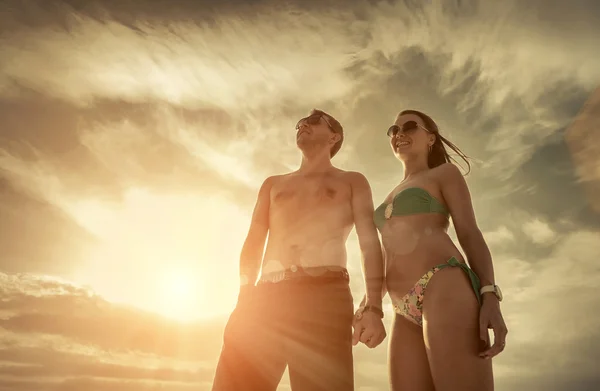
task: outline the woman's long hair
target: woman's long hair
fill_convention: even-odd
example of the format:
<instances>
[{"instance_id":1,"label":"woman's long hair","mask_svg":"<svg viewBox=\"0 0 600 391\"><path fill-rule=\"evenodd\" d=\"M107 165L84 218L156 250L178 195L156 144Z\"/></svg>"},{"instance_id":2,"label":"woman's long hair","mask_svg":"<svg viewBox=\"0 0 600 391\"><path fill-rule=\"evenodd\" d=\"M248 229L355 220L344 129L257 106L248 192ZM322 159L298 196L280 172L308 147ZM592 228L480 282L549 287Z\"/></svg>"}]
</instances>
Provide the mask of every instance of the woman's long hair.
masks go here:
<instances>
[{"instance_id":1,"label":"woman's long hair","mask_svg":"<svg viewBox=\"0 0 600 391\"><path fill-rule=\"evenodd\" d=\"M458 163L455 159L450 156L445 148L444 144L454 151L467 165L468 169L465 175L469 173L471 169L471 165L467 156L455 145L440 134L436 122L430 117L424 113L416 110L405 110L400 113L400 115L411 114L419 116L422 120L426 128L431 132L435 134L436 138L428 157L428 167L433 168L439 166L445 163L449 163L452 160Z\"/></svg>"}]
</instances>

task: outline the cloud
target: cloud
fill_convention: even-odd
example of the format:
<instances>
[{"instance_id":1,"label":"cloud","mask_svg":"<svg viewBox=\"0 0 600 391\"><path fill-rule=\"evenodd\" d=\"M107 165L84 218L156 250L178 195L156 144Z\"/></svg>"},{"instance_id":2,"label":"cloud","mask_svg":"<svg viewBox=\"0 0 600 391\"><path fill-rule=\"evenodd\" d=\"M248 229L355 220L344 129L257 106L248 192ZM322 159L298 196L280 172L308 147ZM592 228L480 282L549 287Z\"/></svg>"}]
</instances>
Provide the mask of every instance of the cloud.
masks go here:
<instances>
[{"instance_id":1,"label":"cloud","mask_svg":"<svg viewBox=\"0 0 600 391\"><path fill-rule=\"evenodd\" d=\"M368 8L355 4L344 10L322 7L311 13L298 6L243 8L237 13L211 14L212 20L194 24L180 19L157 23L142 19L130 24L111 18L92 17L67 7L63 8L66 26L50 25L37 29L16 29L5 43L4 58L12 59L0 64L7 79L78 105L87 105L99 98L121 99L134 102L162 101L181 106L222 109L234 115L252 112L256 116L277 107L293 106L309 108L321 102L337 101L342 108L361 96L370 95L396 73L411 65L405 61L415 47L440 68L435 80L437 92L443 96L459 94L457 107L462 113L476 107L481 117L472 128L495 118L499 123L485 146L488 151L498 153L510 148L512 154L501 156L505 166L517 166L530 156L532 148L542 143L569 120L556 105L581 90L586 91L600 80L598 59L590 55L594 48L592 40L578 39L555 27L563 20L578 20L577 25L569 24L573 32L584 35L594 32L593 16L573 6L557 3L534 13L535 6L509 1L501 3L435 1L418 5L401 2L381 2ZM411 77L423 77L419 69L410 68ZM547 98L553 92L555 103Z\"/></svg>"},{"instance_id":2,"label":"cloud","mask_svg":"<svg viewBox=\"0 0 600 391\"><path fill-rule=\"evenodd\" d=\"M195 107L222 107L234 112L254 107L262 107L292 99L300 105L335 98L348 91L348 81L340 71L350 62L352 53L356 51L354 25L342 22L351 15L351 11L325 11L319 15L299 10L261 8L261 12L250 15L214 14L210 23L173 22L163 26L142 19L129 26L112 19L99 20L65 7L66 19L64 27L50 26L32 31L21 29L17 32L19 46L5 39L2 58L12 58L0 64L5 79L12 79L30 88L44 91L54 96L84 105L96 98L111 98L135 101L158 100ZM328 36L328 51L316 52L314 48L326 45L321 36ZM314 92L303 96L295 92L303 87ZM31 50L23 51L20 45L27 45Z\"/></svg>"},{"instance_id":3,"label":"cloud","mask_svg":"<svg viewBox=\"0 0 600 391\"><path fill-rule=\"evenodd\" d=\"M558 18L559 11L563 20L577 17L582 35L589 31L593 25L585 23L592 18L557 4L545 5L544 9L551 9L557 14L547 15L547 11L532 12L534 5L525 6L516 2L454 2L432 1L413 9L401 2L381 4L373 9L374 19L370 51L383 54L384 59L373 65L383 73L394 74L408 67L410 75L425 77L414 62L406 62L403 53L414 47L419 49L427 60L437 66L438 71L428 78L442 96L450 96L459 102L454 106L461 116L469 116L474 122L464 124L474 133L485 134L486 168L498 176L509 178L520 165L528 160L535 148L548 142L548 137L567 124L571 115L557 108L579 90L588 91L600 82L599 66L590 66L598 59L591 59L591 41L577 40L555 28L550 28L551 22Z\"/></svg>"},{"instance_id":4,"label":"cloud","mask_svg":"<svg viewBox=\"0 0 600 391\"><path fill-rule=\"evenodd\" d=\"M156 390L159 386L161 390L170 391L189 391L193 390L208 391L211 389L211 384L207 382L186 383L155 381L121 380L117 380L102 378L90 378L80 377L70 378L63 380L50 377L41 377L35 380L31 379L24 379L16 380L12 377L0 376L1 388L2 391L76 391L84 390L95 391L130 391L135 390L137 391Z\"/></svg>"},{"instance_id":5,"label":"cloud","mask_svg":"<svg viewBox=\"0 0 600 391\"><path fill-rule=\"evenodd\" d=\"M0 273L0 314L0 363L0 377L9 377L22 381L43 378L60 382L65 381L114 382L129 380L157 384L167 382L165 386L184 389L186 385L199 385L212 379L213 361L220 348L220 336L223 325L221 320L194 324L179 324L150 313L108 302L87 288L54 278L22 274L12 275Z\"/></svg>"},{"instance_id":6,"label":"cloud","mask_svg":"<svg viewBox=\"0 0 600 391\"><path fill-rule=\"evenodd\" d=\"M95 244L93 236L86 232L73 221L69 217L64 211L42 199L34 199L19 192L7 181L0 178L0 247L2 251L0 258L0 269L4 271L19 272L27 271L37 273L60 273L65 267L73 264L74 260L84 255L86 248Z\"/></svg>"},{"instance_id":7,"label":"cloud","mask_svg":"<svg viewBox=\"0 0 600 391\"><path fill-rule=\"evenodd\" d=\"M491 246L502 243L507 242L511 242L515 240L515 237L512 231L505 226L499 226L496 230L484 233L485 241Z\"/></svg>"},{"instance_id":8,"label":"cloud","mask_svg":"<svg viewBox=\"0 0 600 391\"><path fill-rule=\"evenodd\" d=\"M507 349L497 360L496 373L500 382L511 382L510 378L516 368L520 368L519 377L524 381L535 378L537 384L547 384L546 377L551 372L558 378L569 379L598 379L594 363L598 362L600 319L591 309L600 305L600 301L594 293L600 284L600 269L595 261L594 248L600 237L600 232L575 231L567 235L552 252L550 256L537 260L520 260L496 255L497 280L505 292L505 300L502 307L509 329ZM547 389L562 389L556 384Z\"/></svg>"},{"instance_id":9,"label":"cloud","mask_svg":"<svg viewBox=\"0 0 600 391\"><path fill-rule=\"evenodd\" d=\"M9 153L5 149L0 149L0 167L3 171L5 177L8 177L12 184L20 190L36 199L47 200L51 203L60 207L66 201L58 195L63 191L63 186L60 178L56 173L56 163L39 155L39 152L32 150L33 154L38 154L37 159L30 161L23 160Z\"/></svg>"},{"instance_id":10,"label":"cloud","mask_svg":"<svg viewBox=\"0 0 600 391\"><path fill-rule=\"evenodd\" d=\"M538 219L526 222L523 227L523 232L536 244L551 244L556 237L556 233L550 228L549 224Z\"/></svg>"},{"instance_id":11,"label":"cloud","mask_svg":"<svg viewBox=\"0 0 600 391\"><path fill-rule=\"evenodd\" d=\"M113 349L123 351L131 350L156 354L166 357L195 358L211 359L210 353L206 353L210 346L217 348L218 344L205 341L210 333L219 333L220 319L215 325L208 322L181 324L154 314L130 307L108 302L88 288L75 286L53 278L22 275L10 275L0 274L3 283L1 309L5 315L0 323L4 330L18 333L23 332L53 336L47 343L57 346L64 342L61 338L74 339L84 344L96 346L101 349ZM188 338L193 338L204 342L200 345L188 346L183 342ZM10 340L7 336L5 342Z\"/></svg>"}]
</instances>

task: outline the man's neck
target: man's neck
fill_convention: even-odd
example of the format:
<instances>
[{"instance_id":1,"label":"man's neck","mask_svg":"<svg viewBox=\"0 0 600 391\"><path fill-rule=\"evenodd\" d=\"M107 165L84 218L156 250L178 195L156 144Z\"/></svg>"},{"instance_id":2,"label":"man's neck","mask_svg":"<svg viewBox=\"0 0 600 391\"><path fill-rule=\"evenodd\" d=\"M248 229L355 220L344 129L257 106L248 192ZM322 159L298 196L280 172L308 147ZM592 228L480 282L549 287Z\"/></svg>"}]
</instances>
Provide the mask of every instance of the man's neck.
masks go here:
<instances>
[{"instance_id":1,"label":"man's neck","mask_svg":"<svg viewBox=\"0 0 600 391\"><path fill-rule=\"evenodd\" d=\"M320 173L330 171L333 167L330 156L328 151L323 153L314 153L316 154L303 153L301 164L297 172L304 173Z\"/></svg>"}]
</instances>

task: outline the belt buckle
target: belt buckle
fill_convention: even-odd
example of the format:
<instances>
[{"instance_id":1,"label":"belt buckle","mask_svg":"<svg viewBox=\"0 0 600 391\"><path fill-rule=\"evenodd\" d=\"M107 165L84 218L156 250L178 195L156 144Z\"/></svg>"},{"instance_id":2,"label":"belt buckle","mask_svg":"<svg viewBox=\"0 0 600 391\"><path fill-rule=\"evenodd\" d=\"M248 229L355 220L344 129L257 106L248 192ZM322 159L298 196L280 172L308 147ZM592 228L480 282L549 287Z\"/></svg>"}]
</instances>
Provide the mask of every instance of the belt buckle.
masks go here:
<instances>
[{"instance_id":1,"label":"belt buckle","mask_svg":"<svg viewBox=\"0 0 600 391\"><path fill-rule=\"evenodd\" d=\"M299 267L295 265L291 265L290 269L287 269L283 271L284 276L284 280L288 281L293 279L293 278L298 276Z\"/></svg>"}]
</instances>

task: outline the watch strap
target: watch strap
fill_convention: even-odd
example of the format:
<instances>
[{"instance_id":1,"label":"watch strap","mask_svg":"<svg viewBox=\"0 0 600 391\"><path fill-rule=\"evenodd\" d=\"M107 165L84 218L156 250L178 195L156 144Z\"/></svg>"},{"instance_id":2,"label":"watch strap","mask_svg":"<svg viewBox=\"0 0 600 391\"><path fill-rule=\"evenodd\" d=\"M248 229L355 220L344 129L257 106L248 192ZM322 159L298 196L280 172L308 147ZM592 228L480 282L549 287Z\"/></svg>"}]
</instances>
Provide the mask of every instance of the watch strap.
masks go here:
<instances>
[{"instance_id":1,"label":"watch strap","mask_svg":"<svg viewBox=\"0 0 600 391\"><path fill-rule=\"evenodd\" d=\"M497 292L496 285L487 285L480 288L480 294L482 294L490 292L494 292L495 294L496 290Z\"/></svg>"},{"instance_id":2,"label":"watch strap","mask_svg":"<svg viewBox=\"0 0 600 391\"><path fill-rule=\"evenodd\" d=\"M492 293L497 297L499 301L502 301L503 297L502 291L501 291L500 287L494 284L492 285L487 285L480 288L480 295L482 295L485 293Z\"/></svg>"}]
</instances>

